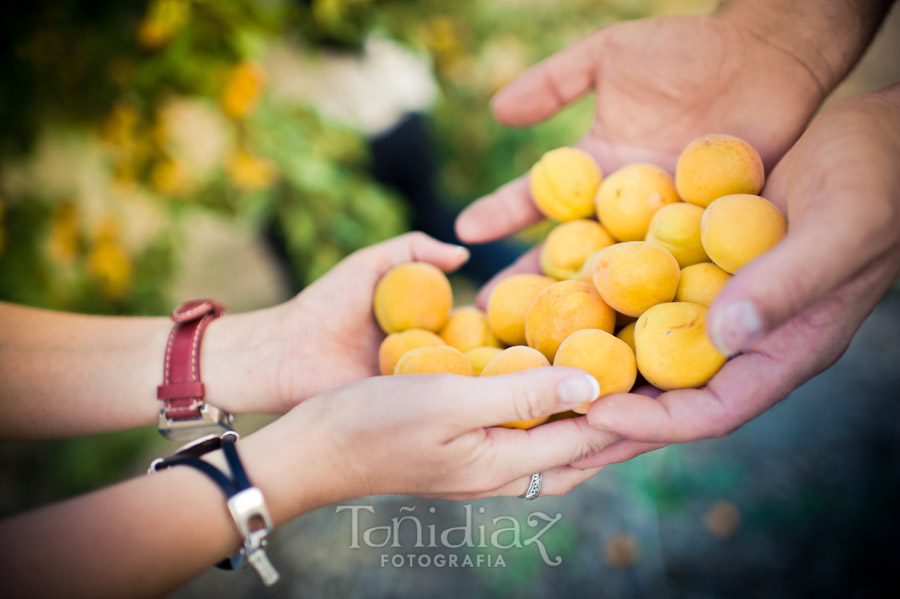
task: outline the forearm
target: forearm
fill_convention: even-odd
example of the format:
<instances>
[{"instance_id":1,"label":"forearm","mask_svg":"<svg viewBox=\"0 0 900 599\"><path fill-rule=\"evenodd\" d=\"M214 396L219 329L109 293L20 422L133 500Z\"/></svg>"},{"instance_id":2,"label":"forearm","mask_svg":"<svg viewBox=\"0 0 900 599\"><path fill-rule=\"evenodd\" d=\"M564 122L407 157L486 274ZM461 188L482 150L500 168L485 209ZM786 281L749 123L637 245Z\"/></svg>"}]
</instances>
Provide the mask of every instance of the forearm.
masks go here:
<instances>
[{"instance_id":1,"label":"forearm","mask_svg":"<svg viewBox=\"0 0 900 599\"><path fill-rule=\"evenodd\" d=\"M847 74L855 65L875 35L894 0L791 0L724 0L717 15L739 26L789 53L804 65L819 83L823 99Z\"/></svg>"},{"instance_id":2,"label":"forearm","mask_svg":"<svg viewBox=\"0 0 900 599\"><path fill-rule=\"evenodd\" d=\"M172 323L168 318L112 318L58 313L0 303L0 438L41 438L76 435L155 424L161 406L154 393L162 378L164 351ZM201 374L210 404L233 412L252 411L255 397L274 396L276 383L270 373L276 361L272 356L276 352L259 323L258 313L219 317L208 326L201 350Z\"/></svg>"},{"instance_id":3,"label":"forearm","mask_svg":"<svg viewBox=\"0 0 900 599\"><path fill-rule=\"evenodd\" d=\"M179 466L136 479L53 506L19 516L0 524L0 533L7 548L0 566L7 594L17 596L74 596L109 597L162 596L237 551L241 541L221 490L202 473L188 466ZM339 470L325 462L324 439L317 439L312 421L303 415L303 422L283 423L279 421L238 443L238 450L250 481L262 490L276 527L305 512L347 498L337 478ZM213 454L210 460L227 473L222 456Z\"/></svg>"}]
</instances>

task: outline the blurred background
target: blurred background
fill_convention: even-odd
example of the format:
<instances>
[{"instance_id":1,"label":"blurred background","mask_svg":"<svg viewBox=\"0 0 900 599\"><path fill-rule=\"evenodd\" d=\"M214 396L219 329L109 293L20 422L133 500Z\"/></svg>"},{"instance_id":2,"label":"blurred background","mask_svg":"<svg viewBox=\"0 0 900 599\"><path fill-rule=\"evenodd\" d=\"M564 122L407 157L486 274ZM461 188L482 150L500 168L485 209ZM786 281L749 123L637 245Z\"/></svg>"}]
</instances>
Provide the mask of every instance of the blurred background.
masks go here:
<instances>
[{"instance_id":1,"label":"blurred background","mask_svg":"<svg viewBox=\"0 0 900 599\"><path fill-rule=\"evenodd\" d=\"M5 8L0 27L0 300L85 313L162 315L187 297L213 296L237 312L275 304L293 295L352 251L415 227L452 241L452 218L465 204L524 172L546 150L576 141L592 122L590 98L575 104L544 124L516 131L500 127L487 110L491 96L523 70L600 26L644 16L712 12L716 0L458 0L452 3L429 0L164 0L124 1L29 2ZM900 298L895 290L881 303L840 363L728 439L669 448L608 469L565 498L472 501L479 524L502 515L518 520L527 539L532 511L562 516L540 539L561 565L547 566L534 545L520 548L424 550L458 556L501 553L506 567L436 568L382 566L381 554L408 554L414 539L403 537L400 548L351 548L350 514L327 507L300 518L275 534L271 556L286 580L275 589L263 589L252 572L210 572L175 593L175 597L238 596L368 597L470 595L633 597L798 596L871 596L900 567L898 390L900 376ZM15 513L142 473L152 457L172 451L151 429L46 443L0 443L0 516ZM900 80L900 17L896 8L863 61L828 102ZM547 232L540 224L509 241L475 248L470 268L452 278L458 304L471 302L480 283ZM384 525L410 507L439 530L465 524L464 504L380 496L353 502L374 509L361 515L364 526ZM268 421L264 417L243 419L238 429L245 433Z\"/></svg>"}]
</instances>

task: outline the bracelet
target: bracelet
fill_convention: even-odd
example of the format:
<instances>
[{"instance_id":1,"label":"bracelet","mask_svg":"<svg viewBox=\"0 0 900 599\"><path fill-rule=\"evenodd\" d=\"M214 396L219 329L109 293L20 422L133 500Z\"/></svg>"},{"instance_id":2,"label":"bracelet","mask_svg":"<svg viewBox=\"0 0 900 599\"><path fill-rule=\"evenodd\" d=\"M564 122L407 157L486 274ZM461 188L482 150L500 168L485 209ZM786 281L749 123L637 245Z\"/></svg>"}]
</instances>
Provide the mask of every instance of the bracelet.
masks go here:
<instances>
[{"instance_id":1,"label":"bracelet","mask_svg":"<svg viewBox=\"0 0 900 599\"><path fill-rule=\"evenodd\" d=\"M173 466L185 465L193 467L206 475L222 489L227 498L227 505L243 540L243 545L237 554L220 562L217 566L222 569L237 570L247 562L255 569L266 586L271 586L279 580L279 575L265 553L268 534L272 527L271 519L261 490L250 483L237 452L235 443L240 437L235 431L227 431L222 436L208 435L184 446L170 457L154 459L148 470L148 475ZM221 447L232 476L226 474L199 457Z\"/></svg>"}]
</instances>

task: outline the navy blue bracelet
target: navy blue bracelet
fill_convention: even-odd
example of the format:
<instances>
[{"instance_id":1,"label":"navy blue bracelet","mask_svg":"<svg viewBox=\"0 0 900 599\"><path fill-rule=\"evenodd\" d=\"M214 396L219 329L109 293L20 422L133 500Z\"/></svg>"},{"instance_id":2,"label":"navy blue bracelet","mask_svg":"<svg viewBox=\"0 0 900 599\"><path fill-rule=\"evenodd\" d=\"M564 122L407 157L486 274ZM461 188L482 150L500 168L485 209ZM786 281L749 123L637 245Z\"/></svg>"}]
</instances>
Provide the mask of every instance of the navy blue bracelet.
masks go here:
<instances>
[{"instance_id":1,"label":"navy blue bracelet","mask_svg":"<svg viewBox=\"0 0 900 599\"><path fill-rule=\"evenodd\" d=\"M158 458L150 464L149 474L175 466L186 465L201 471L221 488L228 499L228 507L244 542L240 552L220 562L217 567L228 570L238 570L247 560L256 569L265 584L269 586L277 582L279 576L265 554L266 537L272 525L261 491L250 483L237 452L236 445L239 435L233 431L228 431L220 436L209 435L186 445L167 458ZM232 476L226 474L199 457L221 448Z\"/></svg>"}]
</instances>

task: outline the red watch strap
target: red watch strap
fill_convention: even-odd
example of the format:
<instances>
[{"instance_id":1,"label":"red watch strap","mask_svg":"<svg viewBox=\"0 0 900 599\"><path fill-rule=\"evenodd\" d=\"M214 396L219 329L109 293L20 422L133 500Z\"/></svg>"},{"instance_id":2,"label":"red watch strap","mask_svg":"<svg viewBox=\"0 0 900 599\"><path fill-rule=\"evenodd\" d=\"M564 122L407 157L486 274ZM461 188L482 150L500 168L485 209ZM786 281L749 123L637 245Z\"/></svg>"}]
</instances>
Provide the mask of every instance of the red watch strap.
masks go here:
<instances>
[{"instance_id":1,"label":"red watch strap","mask_svg":"<svg viewBox=\"0 0 900 599\"><path fill-rule=\"evenodd\" d=\"M200 349L205 329L211 321L224 313L224 306L212 300L193 300L183 304L173 311L171 318L176 323L171 332L167 344L164 364L163 383L157 387L157 397L165 402L164 411L166 417L171 420L201 419L201 409L204 404L205 391L200 374Z\"/></svg>"}]
</instances>

